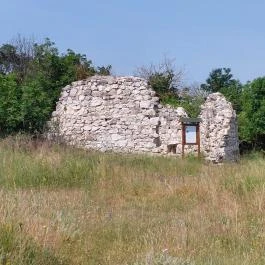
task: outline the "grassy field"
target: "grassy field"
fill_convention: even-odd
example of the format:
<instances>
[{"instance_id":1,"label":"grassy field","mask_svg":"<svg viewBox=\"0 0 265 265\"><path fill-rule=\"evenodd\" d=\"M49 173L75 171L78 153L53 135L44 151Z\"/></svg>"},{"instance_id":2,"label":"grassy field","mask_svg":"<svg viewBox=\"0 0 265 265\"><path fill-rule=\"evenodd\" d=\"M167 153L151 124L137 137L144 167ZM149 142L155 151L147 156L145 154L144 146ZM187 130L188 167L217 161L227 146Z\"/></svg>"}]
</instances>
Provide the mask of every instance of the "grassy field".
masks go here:
<instances>
[{"instance_id":1,"label":"grassy field","mask_svg":"<svg viewBox=\"0 0 265 265\"><path fill-rule=\"evenodd\" d=\"M105 154L80 150L68 147L33 141L26 137L13 137L0 141L0 265L33 264L80 264L103 265L107 264L156 265L224 265L228 264L239 265L265 265L265 160L257 156L242 159L239 164L210 165L193 158L185 159L129 155Z\"/></svg>"}]
</instances>

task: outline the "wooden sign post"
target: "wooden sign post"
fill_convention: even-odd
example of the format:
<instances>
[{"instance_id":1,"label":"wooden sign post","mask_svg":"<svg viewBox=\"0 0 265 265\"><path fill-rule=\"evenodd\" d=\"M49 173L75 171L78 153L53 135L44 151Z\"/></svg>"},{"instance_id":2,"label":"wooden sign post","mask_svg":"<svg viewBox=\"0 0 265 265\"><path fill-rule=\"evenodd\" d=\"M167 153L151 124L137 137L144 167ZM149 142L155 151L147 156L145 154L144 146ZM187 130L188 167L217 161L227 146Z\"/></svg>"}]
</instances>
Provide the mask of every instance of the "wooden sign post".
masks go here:
<instances>
[{"instance_id":1,"label":"wooden sign post","mask_svg":"<svg viewBox=\"0 0 265 265\"><path fill-rule=\"evenodd\" d=\"M198 147L198 158L200 155L200 123L201 119L197 118L181 118L182 128L182 156L184 159L185 151L185 145L197 145Z\"/></svg>"}]
</instances>

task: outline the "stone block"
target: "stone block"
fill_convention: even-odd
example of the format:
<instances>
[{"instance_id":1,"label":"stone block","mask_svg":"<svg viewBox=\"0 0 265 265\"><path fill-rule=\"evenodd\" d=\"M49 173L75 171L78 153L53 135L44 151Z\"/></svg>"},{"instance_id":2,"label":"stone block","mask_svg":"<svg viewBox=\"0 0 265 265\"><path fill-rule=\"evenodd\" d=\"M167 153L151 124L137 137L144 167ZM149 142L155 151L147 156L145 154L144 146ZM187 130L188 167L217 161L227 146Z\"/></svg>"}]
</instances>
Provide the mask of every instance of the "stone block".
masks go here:
<instances>
[{"instance_id":1,"label":"stone block","mask_svg":"<svg viewBox=\"0 0 265 265\"><path fill-rule=\"evenodd\" d=\"M151 102L149 101L140 101L140 108L145 109L146 109L150 108L151 104Z\"/></svg>"}]
</instances>

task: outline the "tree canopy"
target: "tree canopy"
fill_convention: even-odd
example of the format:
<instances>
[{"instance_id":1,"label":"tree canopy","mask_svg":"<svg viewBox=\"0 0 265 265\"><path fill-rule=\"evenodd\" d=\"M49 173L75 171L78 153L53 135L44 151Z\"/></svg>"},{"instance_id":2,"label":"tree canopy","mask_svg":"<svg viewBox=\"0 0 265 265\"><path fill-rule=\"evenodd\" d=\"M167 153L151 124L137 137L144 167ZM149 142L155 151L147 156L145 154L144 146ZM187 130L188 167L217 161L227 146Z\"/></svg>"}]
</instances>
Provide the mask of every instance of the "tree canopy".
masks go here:
<instances>
[{"instance_id":1,"label":"tree canopy","mask_svg":"<svg viewBox=\"0 0 265 265\"><path fill-rule=\"evenodd\" d=\"M111 70L111 65L106 66L96 67L92 64L92 61L87 59L86 55L75 52L69 48L64 54L60 54L54 42L49 39L45 39L43 43L36 43L31 40L19 37L14 43L3 44L0 48L0 130L2 134L11 133L21 131L33 133L42 132L45 124L54 109L62 88L66 85L76 80L84 79L95 74L104 75L109 75Z\"/></svg>"},{"instance_id":2,"label":"tree canopy","mask_svg":"<svg viewBox=\"0 0 265 265\"><path fill-rule=\"evenodd\" d=\"M261 77L263 78L258 78L251 82L248 82L244 87L242 94L242 110L239 115L239 128L240 138L244 141L251 144L255 148L265 148L265 77Z\"/></svg>"},{"instance_id":3,"label":"tree canopy","mask_svg":"<svg viewBox=\"0 0 265 265\"><path fill-rule=\"evenodd\" d=\"M233 75L230 68L216 68L211 71L208 78L206 79L206 83L201 84L201 89L209 93L221 92L233 105L234 109L238 112L241 108L241 103L239 99L241 95L242 89L242 84L237 80L233 78Z\"/></svg>"},{"instance_id":4,"label":"tree canopy","mask_svg":"<svg viewBox=\"0 0 265 265\"><path fill-rule=\"evenodd\" d=\"M206 79L206 83L201 84L201 87L202 89L211 93L218 92L223 88L231 86L235 81L236 80L232 78L233 76L231 73L231 69L229 68L216 68L218 69L213 69L210 73L208 78Z\"/></svg>"}]
</instances>

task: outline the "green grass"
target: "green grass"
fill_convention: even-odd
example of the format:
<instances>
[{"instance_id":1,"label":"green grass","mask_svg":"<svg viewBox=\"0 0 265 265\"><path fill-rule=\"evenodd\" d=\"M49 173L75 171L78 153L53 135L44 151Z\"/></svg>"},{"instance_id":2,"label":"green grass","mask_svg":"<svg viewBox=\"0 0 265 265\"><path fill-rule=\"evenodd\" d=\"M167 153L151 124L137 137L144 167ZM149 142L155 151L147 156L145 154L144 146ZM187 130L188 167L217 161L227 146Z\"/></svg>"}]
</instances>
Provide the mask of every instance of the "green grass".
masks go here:
<instances>
[{"instance_id":1,"label":"green grass","mask_svg":"<svg viewBox=\"0 0 265 265\"><path fill-rule=\"evenodd\" d=\"M63 265L63 264L67 265L66 261L63 260L57 257L47 248L42 248L36 245L33 241L28 238L25 238L25 236L20 225L15 226L11 224L2 224L0 227L0 259L1 265L6 265L10 264L15 265L25 264L26 265L36 264L41 265Z\"/></svg>"},{"instance_id":2,"label":"green grass","mask_svg":"<svg viewBox=\"0 0 265 265\"><path fill-rule=\"evenodd\" d=\"M258 156L242 159L238 164L211 165L193 158L185 159L138 155L125 155L110 153L103 154L39 141L34 141L28 137L18 136L5 139L0 142L0 251L3 264L87 264L96 265L100 264L163 265L169 264L188 265L264 264L265 228L265 160Z\"/></svg>"},{"instance_id":3,"label":"green grass","mask_svg":"<svg viewBox=\"0 0 265 265\"><path fill-rule=\"evenodd\" d=\"M101 153L87 151L63 146L53 145L46 142L40 143L36 147L26 136L20 139L9 138L1 142L0 162L0 186L8 188L39 188L43 187L62 188L70 188L91 187L95 181L105 177L114 176L116 171L122 171L123 174L132 174L144 176L146 175L165 176L175 175L180 173L184 176L194 174L200 165L200 162L195 160L190 161L177 160L173 158L129 155L120 155L111 153L102 155ZM24 145L23 141L27 142Z\"/></svg>"}]
</instances>

